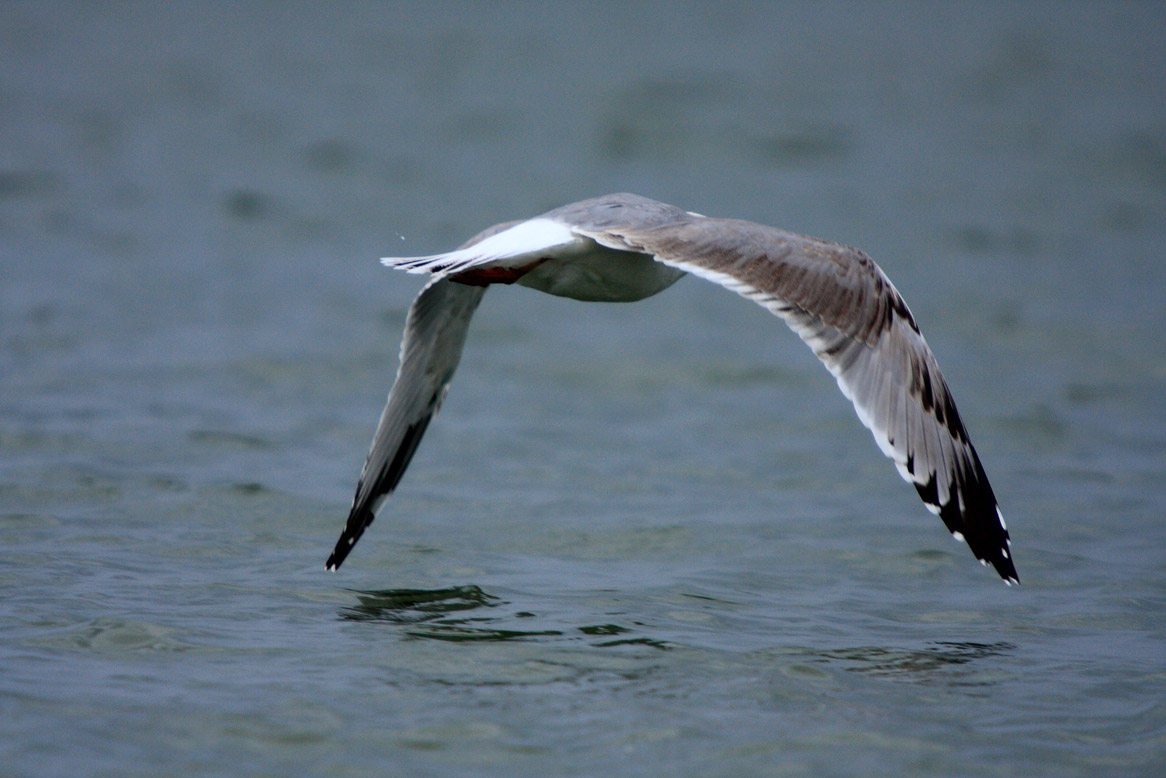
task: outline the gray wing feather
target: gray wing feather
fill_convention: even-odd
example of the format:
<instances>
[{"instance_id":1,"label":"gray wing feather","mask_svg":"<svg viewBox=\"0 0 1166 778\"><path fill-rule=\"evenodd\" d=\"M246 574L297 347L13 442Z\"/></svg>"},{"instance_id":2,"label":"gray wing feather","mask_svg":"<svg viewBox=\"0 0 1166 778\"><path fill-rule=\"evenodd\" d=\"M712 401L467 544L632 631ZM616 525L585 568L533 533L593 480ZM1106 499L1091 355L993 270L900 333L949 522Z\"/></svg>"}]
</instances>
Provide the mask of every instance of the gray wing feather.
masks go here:
<instances>
[{"instance_id":1,"label":"gray wing feather","mask_svg":"<svg viewBox=\"0 0 1166 778\"><path fill-rule=\"evenodd\" d=\"M661 262L722 285L778 314L811 348L832 374L882 451L893 460L903 478L914 485L927 507L939 516L957 539L966 541L980 562L992 565L1008 583L1019 581L1010 553L1010 540L993 492L936 361L907 305L879 267L865 253L853 248L744 221L707 218L655 203L646 221L635 218L644 207L637 196L623 195L583 202L549 213L570 222L576 231L607 247L651 254Z\"/></svg>"},{"instance_id":2,"label":"gray wing feather","mask_svg":"<svg viewBox=\"0 0 1166 778\"><path fill-rule=\"evenodd\" d=\"M485 287L463 285L436 276L421 291L410 307L401 346L400 365L359 480L345 527L326 563L326 569L337 570L373 519L380 504L396 487L411 460L432 417L439 409L459 362L471 319L485 292ZM507 227L508 223L494 226L471 239L464 245L469 246Z\"/></svg>"}]
</instances>

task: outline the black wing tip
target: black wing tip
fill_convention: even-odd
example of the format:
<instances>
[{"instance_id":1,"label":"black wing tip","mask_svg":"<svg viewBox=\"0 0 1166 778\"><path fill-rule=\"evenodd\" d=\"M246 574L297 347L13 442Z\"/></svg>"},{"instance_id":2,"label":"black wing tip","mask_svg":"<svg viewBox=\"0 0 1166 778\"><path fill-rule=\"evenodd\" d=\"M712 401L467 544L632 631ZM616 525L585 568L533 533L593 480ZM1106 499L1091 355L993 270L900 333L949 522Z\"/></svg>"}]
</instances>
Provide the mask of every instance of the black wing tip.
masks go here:
<instances>
[{"instance_id":1,"label":"black wing tip","mask_svg":"<svg viewBox=\"0 0 1166 778\"><path fill-rule=\"evenodd\" d=\"M338 570L347 557L355 543L355 537L349 543L347 533L345 533L338 541L334 549L328 558L325 564L326 571L334 572Z\"/></svg>"},{"instance_id":2,"label":"black wing tip","mask_svg":"<svg viewBox=\"0 0 1166 778\"><path fill-rule=\"evenodd\" d=\"M1010 536L991 487L973 447L971 467L962 478L959 471L951 473L948 499L946 503L940 504L936 471L931 472L927 483L914 482L915 489L927 507L939 516L947 528L957 540L965 542L981 564L993 567L1008 586L1019 585L1019 577L1011 556ZM912 464L909 458L907 468L914 474Z\"/></svg>"},{"instance_id":3,"label":"black wing tip","mask_svg":"<svg viewBox=\"0 0 1166 778\"><path fill-rule=\"evenodd\" d=\"M985 508L964 517L966 534L970 534L968 541L970 547L983 564L992 566L1008 586L1019 585L1020 581L1012 556L1010 536L994 499L989 492L990 502ZM977 526L972 524L977 516L981 517Z\"/></svg>"},{"instance_id":4,"label":"black wing tip","mask_svg":"<svg viewBox=\"0 0 1166 778\"><path fill-rule=\"evenodd\" d=\"M340 538L326 562L325 567L326 571L334 572L338 570L349 554L354 546L359 534L359 533L351 537L346 531Z\"/></svg>"},{"instance_id":5,"label":"black wing tip","mask_svg":"<svg viewBox=\"0 0 1166 778\"><path fill-rule=\"evenodd\" d=\"M991 564L1003 580L1006 585L1011 586L1015 585L1020 586L1020 581L1016 569L1012 561L1007 540L1004 546L993 558L979 560L986 565Z\"/></svg>"},{"instance_id":6,"label":"black wing tip","mask_svg":"<svg viewBox=\"0 0 1166 778\"><path fill-rule=\"evenodd\" d=\"M982 565L993 567L1007 585L1020 585L1019 577L1012 558L1010 537L998 510L993 500L990 511L983 511L962 516L964 523L964 532L953 531L954 536L965 541ZM979 527L972 523L977 515L981 517Z\"/></svg>"},{"instance_id":7,"label":"black wing tip","mask_svg":"<svg viewBox=\"0 0 1166 778\"><path fill-rule=\"evenodd\" d=\"M332 572L336 572L348 556L363 533L374 517L374 513L367 509L354 509L350 514L344 530L336 543L332 552L325 563L325 570Z\"/></svg>"},{"instance_id":8,"label":"black wing tip","mask_svg":"<svg viewBox=\"0 0 1166 778\"><path fill-rule=\"evenodd\" d=\"M1007 586L1020 585L1019 577L1011 556L1010 540L1006 529L1000 528L1002 538L985 539L982 531L976 536L969 538L967 533L957 530L950 530L954 539L967 544L980 563L985 566L992 566Z\"/></svg>"},{"instance_id":9,"label":"black wing tip","mask_svg":"<svg viewBox=\"0 0 1166 778\"><path fill-rule=\"evenodd\" d=\"M953 537L966 543L981 564L993 567L1008 586L1021 584L1011 554L1010 538L1000 519L998 510L993 508L991 515L996 521L984 520L984 524L978 527L970 524L973 515L963 517L963 531L951 529Z\"/></svg>"}]
</instances>

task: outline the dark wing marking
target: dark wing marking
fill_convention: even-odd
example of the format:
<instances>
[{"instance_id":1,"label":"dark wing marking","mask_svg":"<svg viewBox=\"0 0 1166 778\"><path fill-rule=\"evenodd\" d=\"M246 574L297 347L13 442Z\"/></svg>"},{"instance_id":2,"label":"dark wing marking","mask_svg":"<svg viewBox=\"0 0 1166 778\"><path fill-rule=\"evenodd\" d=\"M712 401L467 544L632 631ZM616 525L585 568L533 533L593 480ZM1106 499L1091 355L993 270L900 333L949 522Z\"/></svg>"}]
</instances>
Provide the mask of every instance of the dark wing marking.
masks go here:
<instances>
[{"instance_id":1,"label":"dark wing marking","mask_svg":"<svg viewBox=\"0 0 1166 778\"><path fill-rule=\"evenodd\" d=\"M396 487L416 450L433 415L438 411L460 359L471 318L485 292L485 287L460 284L439 277L431 280L410 306L401 347L400 365L359 480L346 525L326 563L326 569L335 570L340 566L364 531L373 520L380 504ZM507 227L510 223L497 225L477 235L464 245L469 246Z\"/></svg>"}]
</instances>

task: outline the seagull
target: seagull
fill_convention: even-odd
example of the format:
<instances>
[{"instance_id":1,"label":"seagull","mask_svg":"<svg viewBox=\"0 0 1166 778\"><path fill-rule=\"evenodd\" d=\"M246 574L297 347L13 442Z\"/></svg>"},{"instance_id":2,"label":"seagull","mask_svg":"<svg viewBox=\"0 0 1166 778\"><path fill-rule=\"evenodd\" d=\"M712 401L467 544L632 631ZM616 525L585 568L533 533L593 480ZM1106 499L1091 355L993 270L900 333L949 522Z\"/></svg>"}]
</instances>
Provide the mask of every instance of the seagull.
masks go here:
<instances>
[{"instance_id":1,"label":"seagull","mask_svg":"<svg viewBox=\"0 0 1166 778\"><path fill-rule=\"evenodd\" d=\"M325 566L337 570L400 480L447 391L459 361L472 315L490 284L517 284L555 295L585 301L635 301L655 295L689 274L717 283L778 315L813 351L831 373L882 451L957 540L965 542L983 565L991 564L1007 584L1020 583L1010 553L1010 537L991 487L934 356L902 297L879 267L859 249L742 220L709 217L626 192L564 205L534 218L498 224L479 233L453 252L420 257L382 259L384 266L432 276L408 310L397 373L356 488L347 522Z\"/></svg>"}]
</instances>

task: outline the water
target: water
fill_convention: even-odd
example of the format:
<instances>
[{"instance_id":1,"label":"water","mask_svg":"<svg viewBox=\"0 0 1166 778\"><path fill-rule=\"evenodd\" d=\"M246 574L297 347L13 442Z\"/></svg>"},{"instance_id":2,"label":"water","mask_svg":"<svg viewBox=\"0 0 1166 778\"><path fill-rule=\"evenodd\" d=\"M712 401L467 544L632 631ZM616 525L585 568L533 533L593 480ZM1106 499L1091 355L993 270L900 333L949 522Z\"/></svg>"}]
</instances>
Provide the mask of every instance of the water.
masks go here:
<instances>
[{"instance_id":1,"label":"water","mask_svg":"<svg viewBox=\"0 0 1166 778\"><path fill-rule=\"evenodd\" d=\"M544 9L532 5L171 7L4 3L0 16L0 775L1155 775L1166 753L1165 552L1166 106L1162 8L1156 4L804 5L651 4ZM881 263L911 304L943 366L1008 517L1023 586L1007 589L948 536L881 456L815 359L776 319L694 279L638 305L583 305L515 289L491 290L475 323L458 380L401 488L338 575L323 572L393 372L401 323L420 280L380 269L377 256L447 249L485 225L602 192L630 190L710 214L748 218L860 245Z\"/></svg>"}]
</instances>

